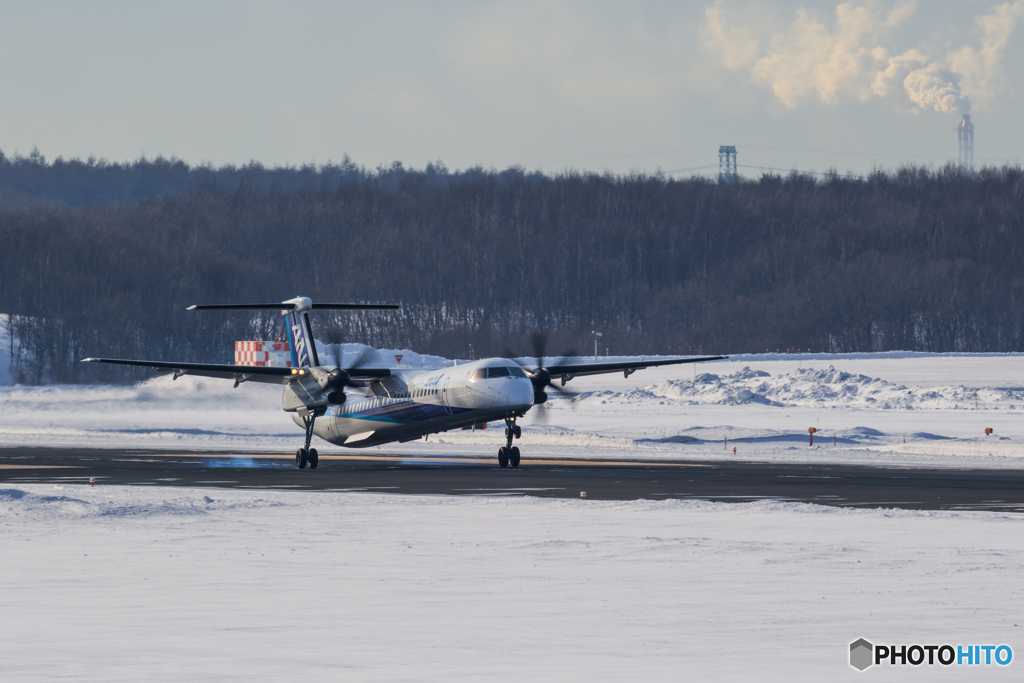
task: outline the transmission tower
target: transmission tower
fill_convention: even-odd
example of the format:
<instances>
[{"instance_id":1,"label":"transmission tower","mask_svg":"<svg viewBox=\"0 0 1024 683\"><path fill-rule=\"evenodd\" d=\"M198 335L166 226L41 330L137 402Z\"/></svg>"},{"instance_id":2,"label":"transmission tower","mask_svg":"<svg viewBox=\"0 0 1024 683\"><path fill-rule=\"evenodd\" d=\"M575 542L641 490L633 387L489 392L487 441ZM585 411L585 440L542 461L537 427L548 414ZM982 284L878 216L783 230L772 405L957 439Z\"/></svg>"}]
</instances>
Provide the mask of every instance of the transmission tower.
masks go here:
<instances>
[{"instance_id":1,"label":"transmission tower","mask_svg":"<svg viewBox=\"0 0 1024 683\"><path fill-rule=\"evenodd\" d=\"M720 146L719 151L719 182L725 184L730 184L735 182L737 178L737 155L736 146Z\"/></svg>"}]
</instances>

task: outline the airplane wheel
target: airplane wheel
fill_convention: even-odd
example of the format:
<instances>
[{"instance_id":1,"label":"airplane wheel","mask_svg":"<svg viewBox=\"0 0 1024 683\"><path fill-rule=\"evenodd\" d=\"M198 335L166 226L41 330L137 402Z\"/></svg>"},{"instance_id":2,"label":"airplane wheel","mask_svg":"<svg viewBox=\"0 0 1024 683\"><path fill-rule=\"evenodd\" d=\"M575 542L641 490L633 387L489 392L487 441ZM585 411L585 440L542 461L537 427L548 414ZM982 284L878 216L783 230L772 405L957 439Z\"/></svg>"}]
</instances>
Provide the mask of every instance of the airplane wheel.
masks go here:
<instances>
[{"instance_id":1,"label":"airplane wheel","mask_svg":"<svg viewBox=\"0 0 1024 683\"><path fill-rule=\"evenodd\" d=\"M520 463L520 449L517 447L512 447L511 450L509 459L510 463L513 468L517 468Z\"/></svg>"},{"instance_id":2,"label":"airplane wheel","mask_svg":"<svg viewBox=\"0 0 1024 683\"><path fill-rule=\"evenodd\" d=\"M501 467L507 467L509 463L509 455L507 447L500 447L498 455L498 462Z\"/></svg>"},{"instance_id":3,"label":"airplane wheel","mask_svg":"<svg viewBox=\"0 0 1024 683\"><path fill-rule=\"evenodd\" d=\"M306 467L307 461L307 455L304 449L298 449L296 453L296 464L298 468L302 469Z\"/></svg>"},{"instance_id":4,"label":"airplane wheel","mask_svg":"<svg viewBox=\"0 0 1024 683\"><path fill-rule=\"evenodd\" d=\"M314 469L318 467L318 453L316 449L309 449L308 459L310 467Z\"/></svg>"},{"instance_id":5,"label":"airplane wheel","mask_svg":"<svg viewBox=\"0 0 1024 683\"><path fill-rule=\"evenodd\" d=\"M516 425L514 428L514 437L517 439L521 438L522 431L520 426Z\"/></svg>"}]
</instances>

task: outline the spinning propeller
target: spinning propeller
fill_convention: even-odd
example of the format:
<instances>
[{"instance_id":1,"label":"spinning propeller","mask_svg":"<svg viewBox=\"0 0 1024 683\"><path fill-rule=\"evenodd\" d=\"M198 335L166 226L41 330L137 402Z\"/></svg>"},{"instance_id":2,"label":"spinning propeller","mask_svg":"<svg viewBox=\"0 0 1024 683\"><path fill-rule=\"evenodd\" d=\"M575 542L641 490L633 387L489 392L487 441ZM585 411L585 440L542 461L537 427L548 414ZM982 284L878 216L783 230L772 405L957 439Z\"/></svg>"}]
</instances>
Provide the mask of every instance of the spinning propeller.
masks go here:
<instances>
[{"instance_id":1,"label":"spinning propeller","mask_svg":"<svg viewBox=\"0 0 1024 683\"><path fill-rule=\"evenodd\" d=\"M358 386L352 383L351 371L361 368L366 358L365 353L354 363L347 368L341 368L340 347L337 345L330 345L328 348L331 358L333 369L328 372L328 379L325 388L327 392L327 399L331 404L340 405L345 403L346 399L344 388Z\"/></svg>"},{"instance_id":2,"label":"spinning propeller","mask_svg":"<svg viewBox=\"0 0 1024 683\"><path fill-rule=\"evenodd\" d=\"M535 363L532 369L517 360L512 352L506 352L506 357L510 358L522 367L533 384L534 392L534 404L537 408L537 418L539 422L546 422L547 418L545 404L548 399L547 390L552 389L570 399L575 398L578 394L552 383L552 376L544 364L546 341L546 335L541 332L535 332L532 339ZM551 365L561 365L565 358L577 355L571 349ZM571 406L575 409L576 405L574 401Z\"/></svg>"}]
</instances>

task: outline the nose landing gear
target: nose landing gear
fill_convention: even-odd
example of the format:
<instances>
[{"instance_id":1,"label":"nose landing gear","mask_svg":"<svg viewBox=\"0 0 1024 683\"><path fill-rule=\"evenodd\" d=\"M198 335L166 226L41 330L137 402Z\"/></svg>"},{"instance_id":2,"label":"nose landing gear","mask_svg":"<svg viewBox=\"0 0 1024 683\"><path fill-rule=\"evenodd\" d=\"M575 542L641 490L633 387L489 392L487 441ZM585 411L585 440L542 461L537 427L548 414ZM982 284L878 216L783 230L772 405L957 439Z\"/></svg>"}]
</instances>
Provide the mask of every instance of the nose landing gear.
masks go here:
<instances>
[{"instance_id":1,"label":"nose landing gear","mask_svg":"<svg viewBox=\"0 0 1024 683\"><path fill-rule=\"evenodd\" d=\"M505 418L506 427L505 436L507 441L506 446L500 448L498 455L499 467L506 467L511 464L513 468L519 467L520 461L520 452L519 447L512 447L513 439L520 439L522 432L521 427L515 424L515 417Z\"/></svg>"}]
</instances>

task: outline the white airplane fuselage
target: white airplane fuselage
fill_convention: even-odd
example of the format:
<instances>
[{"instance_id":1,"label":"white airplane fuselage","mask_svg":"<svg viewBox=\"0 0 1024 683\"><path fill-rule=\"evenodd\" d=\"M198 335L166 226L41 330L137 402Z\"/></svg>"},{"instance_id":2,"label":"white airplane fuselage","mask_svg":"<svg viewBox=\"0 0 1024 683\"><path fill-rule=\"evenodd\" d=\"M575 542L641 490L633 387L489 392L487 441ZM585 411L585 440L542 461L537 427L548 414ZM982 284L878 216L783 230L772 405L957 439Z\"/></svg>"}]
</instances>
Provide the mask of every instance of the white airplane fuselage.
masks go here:
<instances>
[{"instance_id":1,"label":"white airplane fuselage","mask_svg":"<svg viewBox=\"0 0 1024 683\"><path fill-rule=\"evenodd\" d=\"M313 434L332 444L356 448L417 439L426 435L523 415L534 405L534 390L532 382L514 361L494 358L433 370L391 370L392 377L372 385L373 395L365 396L349 391L344 404L328 406L325 414L316 419ZM292 413L296 425L303 426L302 416Z\"/></svg>"}]
</instances>

